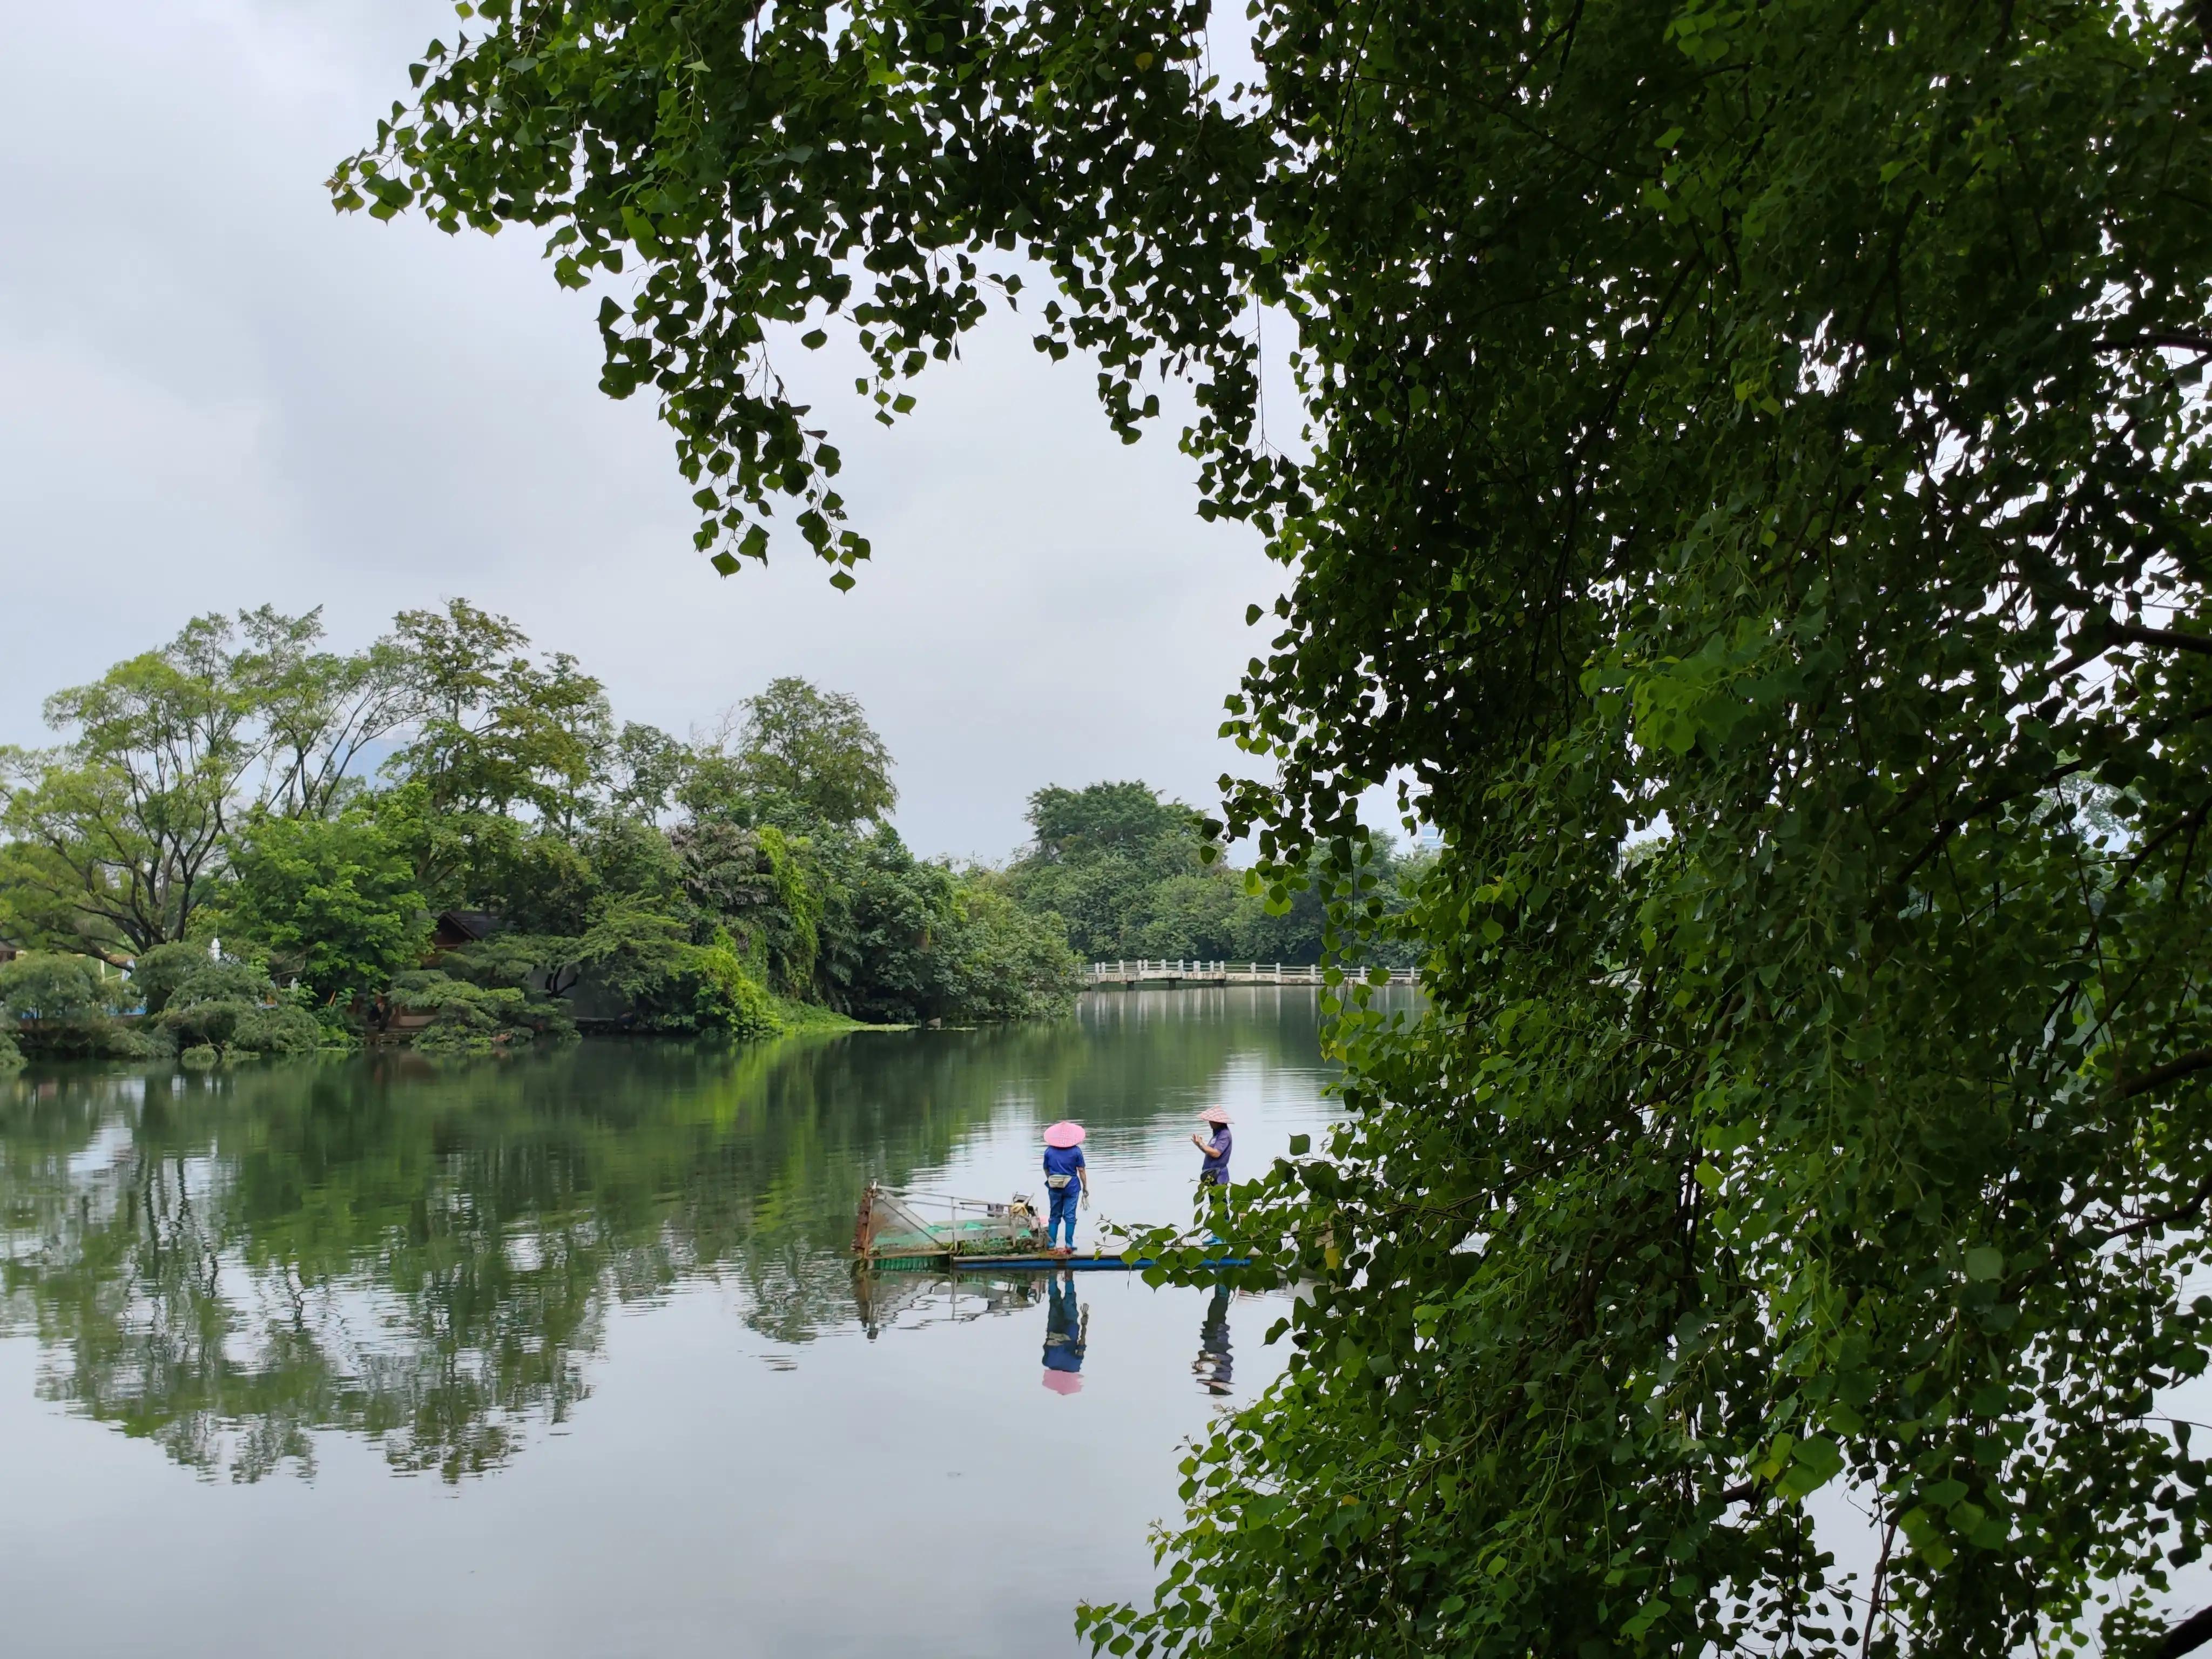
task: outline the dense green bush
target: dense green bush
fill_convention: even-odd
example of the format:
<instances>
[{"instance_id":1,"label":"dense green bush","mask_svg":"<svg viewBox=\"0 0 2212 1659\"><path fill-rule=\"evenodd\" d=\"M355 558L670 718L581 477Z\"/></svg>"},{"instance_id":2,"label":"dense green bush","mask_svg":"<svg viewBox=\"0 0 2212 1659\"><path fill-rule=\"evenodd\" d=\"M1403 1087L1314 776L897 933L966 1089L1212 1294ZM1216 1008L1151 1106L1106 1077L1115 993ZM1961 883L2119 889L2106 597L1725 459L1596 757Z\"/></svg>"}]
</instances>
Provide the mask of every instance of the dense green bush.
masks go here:
<instances>
[{"instance_id":1,"label":"dense green bush","mask_svg":"<svg viewBox=\"0 0 2212 1659\"><path fill-rule=\"evenodd\" d=\"M112 1018L123 981L106 978L89 958L64 952L26 952L0 966L0 1006L9 1009L16 1043L27 1053L61 1055L100 1055L132 1053L137 1046L131 1035Z\"/></svg>"},{"instance_id":2,"label":"dense green bush","mask_svg":"<svg viewBox=\"0 0 2212 1659\"><path fill-rule=\"evenodd\" d=\"M296 1054L313 1052L319 1045L321 1029L307 1006L305 990L279 990L262 964L228 959L215 961L203 959L200 967L174 985L160 1015L160 1024L186 1048L210 1047L224 1054Z\"/></svg>"},{"instance_id":3,"label":"dense green bush","mask_svg":"<svg viewBox=\"0 0 2212 1659\"><path fill-rule=\"evenodd\" d=\"M574 1026L549 1001L514 985L478 985L436 969L421 969L398 975L389 995L394 1007L435 1015L432 1022L412 1039L412 1046L423 1053L480 1054L524 1046L539 1038L573 1036Z\"/></svg>"},{"instance_id":4,"label":"dense green bush","mask_svg":"<svg viewBox=\"0 0 2212 1659\"><path fill-rule=\"evenodd\" d=\"M36 1020L45 1024L98 1024L114 1010L117 989L88 957L56 952L27 952L0 966L0 997L20 1019Z\"/></svg>"},{"instance_id":5,"label":"dense green bush","mask_svg":"<svg viewBox=\"0 0 2212 1659\"><path fill-rule=\"evenodd\" d=\"M131 984L141 1002L143 1012L150 1018L161 1015L175 991L184 981L207 967L210 962L210 948L204 941L175 941L152 947L138 955L131 965Z\"/></svg>"},{"instance_id":6,"label":"dense green bush","mask_svg":"<svg viewBox=\"0 0 2212 1659\"><path fill-rule=\"evenodd\" d=\"M685 961L674 976L672 987L679 997L688 993L689 1008L683 1024L671 1021L657 1029L685 1030L750 1041L780 1036L786 1028L766 988L750 973L726 939L708 947L688 947Z\"/></svg>"},{"instance_id":7,"label":"dense green bush","mask_svg":"<svg viewBox=\"0 0 2212 1659\"><path fill-rule=\"evenodd\" d=\"M963 1023L985 1024L1045 1018L1068 1013L1082 985L1080 963L1067 945L1064 927L1056 916L1030 915L987 883L974 880L962 884L956 896L957 923L951 939L945 1017Z\"/></svg>"},{"instance_id":8,"label":"dense green bush","mask_svg":"<svg viewBox=\"0 0 2212 1659\"><path fill-rule=\"evenodd\" d=\"M240 839L232 860L233 884L223 905L226 926L264 947L279 972L311 990L316 1001L346 1001L381 990L395 971L418 963L431 927L429 915L399 836L363 807L325 821L267 817L253 823Z\"/></svg>"}]
</instances>

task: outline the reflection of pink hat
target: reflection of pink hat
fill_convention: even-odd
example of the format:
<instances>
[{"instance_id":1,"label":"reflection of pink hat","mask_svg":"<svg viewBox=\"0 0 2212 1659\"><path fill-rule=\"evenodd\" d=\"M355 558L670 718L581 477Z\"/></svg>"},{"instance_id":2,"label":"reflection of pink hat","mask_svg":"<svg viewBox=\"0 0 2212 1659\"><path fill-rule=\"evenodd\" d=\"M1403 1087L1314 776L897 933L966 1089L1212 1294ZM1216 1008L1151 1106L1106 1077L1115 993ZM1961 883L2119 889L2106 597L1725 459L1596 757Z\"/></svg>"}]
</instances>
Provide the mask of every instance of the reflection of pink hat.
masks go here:
<instances>
[{"instance_id":1,"label":"reflection of pink hat","mask_svg":"<svg viewBox=\"0 0 2212 1659\"><path fill-rule=\"evenodd\" d=\"M1079 1373L1060 1370L1048 1367L1043 1370L1042 1379L1044 1387L1061 1395L1071 1395L1080 1392L1083 1386L1083 1379Z\"/></svg>"},{"instance_id":2,"label":"reflection of pink hat","mask_svg":"<svg viewBox=\"0 0 2212 1659\"><path fill-rule=\"evenodd\" d=\"M1231 1120L1224 1109L1218 1105L1208 1109L1198 1115L1201 1121L1224 1126L1231 1123Z\"/></svg>"},{"instance_id":3,"label":"reflection of pink hat","mask_svg":"<svg viewBox=\"0 0 2212 1659\"><path fill-rule=\"evenodd\" d=\"M1043 1133L1043 1139L1048 1147L1065 1149L1079 1146L1085 1137L1085 1132L1082 1126L1069 1121L1062 1121L1048 1127Z\"/></svg>"}]
</instances>

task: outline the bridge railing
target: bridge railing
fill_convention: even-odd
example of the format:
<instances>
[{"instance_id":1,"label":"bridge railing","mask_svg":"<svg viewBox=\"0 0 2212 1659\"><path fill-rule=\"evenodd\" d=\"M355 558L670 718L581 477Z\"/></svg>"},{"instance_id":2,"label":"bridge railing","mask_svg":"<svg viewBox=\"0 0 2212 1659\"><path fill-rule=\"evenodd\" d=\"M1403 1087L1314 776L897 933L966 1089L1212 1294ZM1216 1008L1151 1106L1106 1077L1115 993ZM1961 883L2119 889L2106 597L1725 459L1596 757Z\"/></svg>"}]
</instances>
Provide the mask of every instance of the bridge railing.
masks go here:
<instances>
[{"instance_id":1,"label":"bridge railing","mask_svg":"<svg viewBox=\"0 0 2212 1659\"><path fill-rule=\"evenodd\" d=\"M1326 982L1324 969L1320 965L1181 959L1119 959L1090 963L1088 979L1093 986L1134 987L1139 984L1255 985L1320 985ZM1407 968L1390 969L1389 981L1395 984L1419 984L1418 969ZM1358 977L1358 970L1346 969L1346 977Z\"/></svg>"}]
</instances>

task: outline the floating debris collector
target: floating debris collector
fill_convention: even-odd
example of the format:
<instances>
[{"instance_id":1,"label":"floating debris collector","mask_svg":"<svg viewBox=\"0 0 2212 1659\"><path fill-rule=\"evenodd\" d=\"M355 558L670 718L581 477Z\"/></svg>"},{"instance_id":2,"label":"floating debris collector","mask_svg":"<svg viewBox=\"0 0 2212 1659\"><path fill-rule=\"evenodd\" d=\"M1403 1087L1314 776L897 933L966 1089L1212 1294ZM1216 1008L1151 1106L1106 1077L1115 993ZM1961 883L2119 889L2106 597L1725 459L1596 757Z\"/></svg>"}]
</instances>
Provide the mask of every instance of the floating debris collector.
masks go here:
<instances>
[{"instance_id":1,"label":"floating debris collector","mask_svg":"<svg viewBox=\"0 0 2212 1659\"><path fill-rule=\"evenodd\" d=\"M1156 1260L1103 1250L1066 1252L1049 1249L1041 1213L1027 1194L1015 1194L1004 1202L893 1190L872 1180L863 1192L855 1220L854 1253L856 1267L884 1271L988 1269L999 1270L1127 1270L1156 1266ZM1224 1268L1249 1265L1246 1257L1207 1258L1204 1267Z\"/></svg>"}]
</instances>

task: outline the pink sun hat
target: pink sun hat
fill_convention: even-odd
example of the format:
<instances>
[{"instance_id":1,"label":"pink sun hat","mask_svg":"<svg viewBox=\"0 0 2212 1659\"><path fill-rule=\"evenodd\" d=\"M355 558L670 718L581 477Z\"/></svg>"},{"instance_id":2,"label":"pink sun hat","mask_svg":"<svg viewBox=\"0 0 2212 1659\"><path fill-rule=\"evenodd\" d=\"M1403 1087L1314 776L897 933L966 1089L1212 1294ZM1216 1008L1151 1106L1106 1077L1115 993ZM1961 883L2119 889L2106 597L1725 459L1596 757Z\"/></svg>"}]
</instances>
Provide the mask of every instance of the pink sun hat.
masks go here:
<instances>
[{"instance_id":1,"label":"pink sun hat","mask_svg":"<svg viewBox=\"0 0 2212 1659\"><path fill-rule=\"evenodd\" d=\"M1044 1143L1049 1147L1060 1149L1073 1148L1081 1144L1086 1135L1083 1126L1069 1121L1060 1121L1048 1127L1043 1132Z\"/></svg>"},{"instance_id":2,"label":"pink sun hat","mask_svg":"<svg viewBox=\"0 0 2212 1659\"><path fill-rule=\"evenodd\" d=\"M1084 1381L1079 1374L1046 1368L1042 1373L1042 1381L1044 1387L1061 1395L1071 1395L1081 1392Z\"/></svg>"},{"instance_id":3,"label":"pink sun hat","mask_svg":"<svg viewBox=\"0 0 2212 1659\"><path fill-rule=\"evenodd\" d=\"M1198 1115L1200 1121L1224 1126L1229 1125L1232 1121L1224 1109L1218 1105L1207 1109Z\"/></svg>"}]
</instances>

